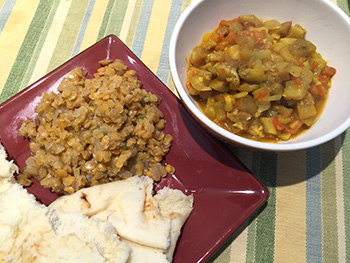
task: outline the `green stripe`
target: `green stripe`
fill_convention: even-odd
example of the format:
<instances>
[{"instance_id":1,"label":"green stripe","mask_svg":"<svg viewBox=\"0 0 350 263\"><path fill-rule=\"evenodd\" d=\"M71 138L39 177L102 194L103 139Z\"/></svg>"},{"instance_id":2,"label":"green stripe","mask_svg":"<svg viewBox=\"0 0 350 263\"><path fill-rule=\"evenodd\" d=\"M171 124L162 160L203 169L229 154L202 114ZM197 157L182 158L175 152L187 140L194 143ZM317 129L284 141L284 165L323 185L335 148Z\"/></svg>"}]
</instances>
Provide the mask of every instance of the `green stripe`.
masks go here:
<instances>
[{"instance_id":1,"label":"green stripe","mask_svg":"<svg viewBox=\"0 0 350 263\"><path fill-rule=\"evenodd\" d=\"M249 263L255 262L256 246L256 236L257 220L254 220L248 227L247 239L246 250L246 262Z\"/></svg>"},{"instance_id":2,"label":"green stripe","mask_svg":"<svg viewBox=\"0 0 350 263\"><path fill-rule=\"evenodd\" d=\"M114 0L109 0L108 4L105 11L102 23L101 23L99 32L97 40L98 41L104 37L108 22L111 15L112 9L114 4Z\"/></svg>"},{"instance_id":3,"label":"green stripe","mask_svg":"<svg viewBox=\"0 0 350 263\"><path fill-rule=\"evenodd\" d=\"M350 5L349 0L337 0L337 4L349 17L350 15Z\"/></svg>"},{"instance_id":4,"label":"green stripe","mask_svg":"<svg viewBox=\"0 0 350 263\"><path fill-rule=\"evenodd\" d=\"M347 131L343 136L342 154L343 164L343 184L344 206L344 218L345 230L346 250L346 262L350 262L350 204L350 190L349 192L350 186L350 130L347 130Z\"/></svg>"},{"instance_id":5,"label":"green stripe","mask_svg":"<svg viewBox=\"0 0 350 263\"><path fill-rule=\"evenodd\" d=\"M125 43L130 49L132 46L133 42L137 26L138 23L136 22L139 20L141 7L142 7L143 1L137 1L135 5L131 21L136 21L131 23L128 32L127 36L126 38Z\"/></svg>"},{"instance_id":6,"label":"green stripe","mask_svg":"<svg viewBox=\"0 0 350 263\"><path fill-rule=\"evenodd\" d=\"M42 34L40 34L38 38L38 42L36 46L32 51L32 55L27 69L23 76L23 82L27 85L31 78L37 62L38 60L44 44L53 21L60 1L59 0L49 1L51 0L41 1L43 2L48 2L47 7L42 10L42 12L46 12L47 13L44 13L48 15L46 23L43 26ZM38 25L40 24L37 24L33 25L34 29L40 26ZM43 14L39 14L40 17ZM50 8L50 10L47 9Z\"/></svg>"},{"instance_id":7,"label":"green stripe","mask_svg":"<svg viewBox=\"0 0 350 263\"><path fill-rule=\"evenodd\" d=\"M11 97L27 86L33 71L49 29L52 23L55 12L56 12L59 0L41 0L34 15L25 37L9 75L6 81L2 92L0 96L0 102L3 102Z\"/></svg>"},{"instance_id":8,"label":"green stripe","mask_svg":"<svg viewBox=\"0 0 350 263\"><path fill-rule=\"evenodd\" d=\"M276 203L276 192L275 188L276 186L277 164L277 154L272 152L255 152L253 155L253 163L258 164L258 167L254 166L252 171L269 190L270 192L270 197L264 210L255 218L256 224L254 237L254 241L250 239L250 235L248 235L247 252L247 262L251 262L248 259L248 252L254 250L254 262L273 262L274 260L275 225ZM254 245L254 249L249 246L251 241ZM248 234L249 234L250 228L248 228Z\"/></svg>"},{"instance_id":9,"label":"green stripe","mask_svg":"<svg viewBox=\"0 0 350 263\"><path fill-rule=\"evenodd\" d=\"M335 144L333 140L321 146L321 163L322 167L321 188L322 222L322 228L323 238L322 247L323 253L322 257L324 262L338 262L338 240L337 236L338 230L336 217L337 213L336 201L336 175L334 158L335 156Z\"/></svg>"},{"instance_id":10,"label":"green stripe","mask_svg":"<svg viewBox=\"0 0 350 263\"><path fill-rule=\"evenodd\" d=\"M129 1L123 0L125 1L112 1L110 0L107 6L106 12L103 19L99 32L98 36L98 40L110 34L113 34L119 36L120 32L123 22L128 4Z\"/></svg>"},{"instance_id":11,"label":"green stripe","mask_svg":"<svg viewBox=\"0 0 350 263\"><path fill-rule=\"evenodd\" d=\"M73 0L72 2L62 29L50 61L48 68L48 72L59 66L65 62L71 57L72 51L76 42L82 22L84 18L85 12L89 4L89 0Z\"/></svg>"}]
</instances>

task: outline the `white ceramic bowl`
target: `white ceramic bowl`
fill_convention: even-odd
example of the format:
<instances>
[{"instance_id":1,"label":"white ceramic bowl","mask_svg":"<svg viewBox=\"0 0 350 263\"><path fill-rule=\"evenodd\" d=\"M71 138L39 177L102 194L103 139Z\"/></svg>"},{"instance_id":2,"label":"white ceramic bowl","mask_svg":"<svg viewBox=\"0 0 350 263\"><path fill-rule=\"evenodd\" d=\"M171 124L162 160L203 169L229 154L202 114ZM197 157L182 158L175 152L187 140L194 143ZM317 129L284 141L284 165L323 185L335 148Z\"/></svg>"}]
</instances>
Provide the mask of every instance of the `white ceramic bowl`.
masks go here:
<instances>
[{"instance_id":1,"label":"white ceramic bowl","mask_svg":"<svg viewBox=\"0 0 350 263\"><path fill-rule=\"evenodd\" d=\"M196 118L201 123L220 138L226 141L256 149L278 151L286 151L304 149L319 145L332 139L344 132L350 125L350 18L337 6L329 0L268 0L262 2L258 0L200 0L192 3L181 15L175 27L170 41L169 58L171 74L179 96L188 109ZM329 65L336 68L337 72L333 78L328 101L320 118L308 131L294 139L288 141L275 143L258 142L241 137L229 132L215 124L202 113L197 104L187 92L185 85L187 59L194 47L200 43L203 34L214 30L222 19L229 20L246 14L253 14L262 19L276 19L281 22L290 21L301 24L307 31L306 38L317 46L317 50L327 61Z\"/></svg>"}]
</instances>

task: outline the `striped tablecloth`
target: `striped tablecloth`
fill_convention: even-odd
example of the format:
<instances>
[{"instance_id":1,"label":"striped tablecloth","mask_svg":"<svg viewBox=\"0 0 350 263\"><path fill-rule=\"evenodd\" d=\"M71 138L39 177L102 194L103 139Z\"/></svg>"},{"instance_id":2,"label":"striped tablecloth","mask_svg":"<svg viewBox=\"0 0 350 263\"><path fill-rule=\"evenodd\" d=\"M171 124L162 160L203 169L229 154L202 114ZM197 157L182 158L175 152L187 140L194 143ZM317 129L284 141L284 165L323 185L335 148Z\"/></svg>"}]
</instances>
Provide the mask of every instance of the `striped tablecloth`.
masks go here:
<instances>
[{"instance_id":1,"label":"striped tablecloth","mask_svg":"<svg viewBox=\"0 0 350 263\"><path fill-rule=\"evenodd\" d=\"M350 133L348 132L321 146L306 150L286 153L261 152L238 148L232 150L270 190L271 195L266 207L235 240L230 240L225 248L217 253L216 263L241 262L311 262L315 263L326 262L350 262ZM109 34L117 35L170 89L174 90L169 72L168 59L169 40L174 26L182 11L190 4L190 0L59 0L0 0L0 102L4 101L67 60ZM338 0L337 4L349 15L349 0Z\"/></svg>"}]
</instances>

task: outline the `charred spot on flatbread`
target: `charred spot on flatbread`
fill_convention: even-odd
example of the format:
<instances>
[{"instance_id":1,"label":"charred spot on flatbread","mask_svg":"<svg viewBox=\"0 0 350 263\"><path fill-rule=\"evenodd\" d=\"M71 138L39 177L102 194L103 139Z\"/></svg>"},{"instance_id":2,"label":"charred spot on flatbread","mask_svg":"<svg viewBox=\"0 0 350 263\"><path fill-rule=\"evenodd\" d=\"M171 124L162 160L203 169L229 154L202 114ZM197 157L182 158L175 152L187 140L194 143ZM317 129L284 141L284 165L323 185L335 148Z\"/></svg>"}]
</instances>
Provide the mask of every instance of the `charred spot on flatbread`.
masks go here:
<instances>
[{"instance_id":1,"label":"charred spot on flatbread","mask_svg":"<svg viewBox=\"0 0 350 263\"><path fill-rule=\"evenodd\" d=\"M171 212L168 214L168 218L170 218L172 220L180 216L180 214L175 212Z\"/></svg>"},{"instance_id":2,"label":"charred spot on flatbread","mask_svg":"<svg viewBox=\"0 0 350 263\"><path fill-rule=\"evenodd\" d=\"M86 204L87 208L91 208L91 204L88 200L87 198L87 194L86 194L83 192L81 192L81 194L80 199L84 201L83 203Z\"/></svg>"}]
</instances>

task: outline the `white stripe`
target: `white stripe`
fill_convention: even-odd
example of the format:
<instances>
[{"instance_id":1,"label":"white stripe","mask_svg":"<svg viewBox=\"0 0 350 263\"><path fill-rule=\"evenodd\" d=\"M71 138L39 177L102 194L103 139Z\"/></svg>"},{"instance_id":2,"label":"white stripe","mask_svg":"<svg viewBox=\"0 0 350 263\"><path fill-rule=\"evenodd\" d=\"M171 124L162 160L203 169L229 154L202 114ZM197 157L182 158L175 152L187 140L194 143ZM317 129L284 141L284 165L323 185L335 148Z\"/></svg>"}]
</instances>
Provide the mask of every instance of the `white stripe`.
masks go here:
<instances>
[{"instance_id":1,"label":"white stripe","mask_svg":"<svg viewBox=\"0 0 350 263\"><path fill-rule=\"evenodd\" d=\"M135 9L136 0L130 0L128 4L123 23L119 36L119 37L125 44L128 33L132 19L134 9Z\"/></svg>"},{"instance_id":2,"label":"white stripe","mask_svg":"<svg viewBox=\"0 0 350 263\"><path fill-rule=\"evenodd\" d=\"M40 78L46 74L48 69L49 63L50 61L58 40L68 13L72 1L60 1L59 5L45 41L37 62L29 83L32 83Z\"/></svg>"},{"instance_id":3,"label":"white stripe","mask_svg":"<svg viewBox=\"0 0 350 263\"><path fill-rule=\"evenodd\" d=\"M248 228L246 228L234 241L231 245L230 262L231 263L245 263L246 261L247 238L248 236Z\"/></svg>"},{"instance_id":4,"label":"white stripe","mask_svg":"<svg viewBox=\"0 0 350 263\"><path fill-rule=\"evenodd\" d=\"M345 224L344 217L345 219L344 210L343 187L343 164L342 160L341 139L339 135L334 141L335 143L335 149L341 149L336 153L335 162L336 184L336 190L337 188L336 195L337 216L338 234L337 232L338 240L338 262L346 262L346 251L345 228Z\"/></svg>"}]
</instances>

